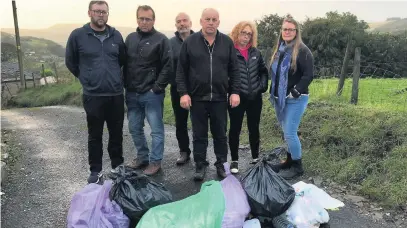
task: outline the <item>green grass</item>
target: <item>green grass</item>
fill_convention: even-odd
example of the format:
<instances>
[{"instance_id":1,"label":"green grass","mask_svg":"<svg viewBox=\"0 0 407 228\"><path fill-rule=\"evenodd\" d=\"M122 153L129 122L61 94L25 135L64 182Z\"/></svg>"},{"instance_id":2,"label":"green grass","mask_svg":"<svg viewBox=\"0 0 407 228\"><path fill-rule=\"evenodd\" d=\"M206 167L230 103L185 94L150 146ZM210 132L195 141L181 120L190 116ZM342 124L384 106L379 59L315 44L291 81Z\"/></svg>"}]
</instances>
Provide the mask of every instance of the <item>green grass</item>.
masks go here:
<instances>
[{"instance_id":1,"label":"green grass","mask_svg":"<svg viewBox=\"0 0 407 228\"><path fill-rule=\"evenodd\" d=\"M364 106L368 106L376 108L386 109L401 110L399 111L407 110L407 93L401 94L395 94L399 91L407 88L407 79L369 79L361 79L359 83L358 104ZM331 103L350 103L352 88L352 79L347 79L345 82L342 94L339 98L335 94L337 89L338 79L315 79L310 87L311 100L323 100L328 101Z\"/></svg>"},{"instance_id":2,"label":"green grass","mask_svg":"<svg viewBox=\"0 0 407 228\"><path fill-rule=\"evenodd\" d=\"M310 89L310 102L301 124L302 142L304 154L304 163L306 171L313 175L319 175L345 185L350 184L359 186L359 193L378 201L384 206L396 207L407 204L407 123L407 92L396 93L407 87L407 80L393 79L364 79L360 80L359 101L358 105L350 105L351 80L347 80L341 97L335 96L338 79L314 80ZM46 105L65 104L81 105L81 88L78 82L67 84L57 85L28 90L20 93L13 101L14 105L20 107L29 107ZM262 138L261 145L262 151L267 151L282 144L280 130L276 123L275 113L267 99L267 94L265 94L260 129ZM169 124L174 124L174 116L172 110L169 91L167 90L165 101L164 121ZM241 136L241 144L248 144L248 134L245 120Z\"/></svg>"},{"instance_id":3,"label":"green grass","mask_svg":"<svg viewBox=\"0 0 407 228\"><path fill-rule=\"evenodd\" d=\"M82 105L82 90L81 85L77 82L66 84L54 84L46 86L42 86L35 88L30 88L26 90L21 92L9 102L9 105L15 107L32 107L47 106L64 104L67 105Z\"/></svg>"}]
</instances>

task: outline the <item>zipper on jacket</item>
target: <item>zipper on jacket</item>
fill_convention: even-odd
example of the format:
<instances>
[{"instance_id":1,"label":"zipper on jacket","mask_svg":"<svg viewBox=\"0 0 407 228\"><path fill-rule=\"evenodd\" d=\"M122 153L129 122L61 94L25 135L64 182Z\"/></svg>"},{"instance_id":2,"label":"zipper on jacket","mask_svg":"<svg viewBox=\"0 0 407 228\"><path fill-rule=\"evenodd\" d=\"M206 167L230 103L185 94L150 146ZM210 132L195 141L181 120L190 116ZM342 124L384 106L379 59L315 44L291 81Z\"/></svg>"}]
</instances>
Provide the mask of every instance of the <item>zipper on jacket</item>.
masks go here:
<instances>
[{"instance_id":1,"label":"zipper on jacket","mask_svg":"<svg viewBox=\"0 0 407 228\"><path fill-rule=\"evenodd\" d=\"M101 40L102 46L102 50L103 62L105 62L104 51L104 41L108 38L105 38L102 42Z\"/></svg>"},{"instance_id":2,"label":"zipper on jacket","mask_svg":"<svg viewBox=\"0 0 407 228\"><path fill-rule=\"evenodd\" d=\"M215 42L213 43L212 52L210 49L208 45L207 44L208 51L210 55L210 82L211 92L211 96L210 101L212 101L213 95L213 88L212 83L213 69L212 64L213 60L213 56L212 54L215 47Z\"/></svg>"},{"instance_id":3,"label":"zipper on jacket","mask_svg":"<svg viewBox=\"0 0 407 228\"><path fill-rule=\"evenodd\" d=\"M249 58L246 62L245 60L247 73L248 87L248 95L249 97L252 93L252 87L250 74L249 69Z\"/></svg>"},{"instance_id":4,"label":"zipper on jacket","mask_svg":"<svg viewBox=\"0 0 407 228\"><path fill-rule=\"evenodd\" d=\"M247 94L250 98L250 96L252 92L252 87L250 75L249 68L250 52L249 55L247 62L246 59L239 53L238 57L239 57L243 58L244 64L245 62L246 70L246 74L248 85L248 92L247 90L248 94Z\"/></svg>"}]
</instances>

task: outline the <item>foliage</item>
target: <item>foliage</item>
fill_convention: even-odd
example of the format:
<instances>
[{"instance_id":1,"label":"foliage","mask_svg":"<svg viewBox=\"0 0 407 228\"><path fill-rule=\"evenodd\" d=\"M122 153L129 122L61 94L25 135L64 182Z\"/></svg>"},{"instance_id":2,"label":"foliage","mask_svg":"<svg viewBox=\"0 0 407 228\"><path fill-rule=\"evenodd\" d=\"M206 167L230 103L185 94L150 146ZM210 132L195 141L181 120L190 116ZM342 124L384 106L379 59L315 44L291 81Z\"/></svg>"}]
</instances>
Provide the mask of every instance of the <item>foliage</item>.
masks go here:
<instances>
[{"instance_id":1,"label":"foliage","mask_svg":"<svg viewBox=\"0 0 407 228\"><path fill-rule=\"evenodd\" d=\"M379 33L375 32L367 33L368 24L354 15L348 12L340 14L337 12L329 12L323 17L312 19L308 18L301 26L303 42L312 50L315 59L316 71L316 75L323 75L323 72L318 72L328 68L337 69L329 75L335 76L339 74L338 70L342 64L344 55L346 50L347 43L351 41L350 66L347 73L352 73L353 56L355 47L361 47L362 58L361 63L364 69L361 76L377 76L389 78L400 77L407 77L407 32L397 34ZM257 22L259 34L259 47L265 54L265 50L270 49L276 42L281 26L281 22L283 18L276 14L265 16Z\"/></svg>"},{"instance_id":2,"label":"foliage","mask_svg":"<svg viewBox=\"0 0 407 228\"><path fill-rule=\"evenodd\" d=\"M44 75L47 76L53 76L54 74L53 70L46 68L48 69L44 69Z\"/></svg>"}]
</instances>

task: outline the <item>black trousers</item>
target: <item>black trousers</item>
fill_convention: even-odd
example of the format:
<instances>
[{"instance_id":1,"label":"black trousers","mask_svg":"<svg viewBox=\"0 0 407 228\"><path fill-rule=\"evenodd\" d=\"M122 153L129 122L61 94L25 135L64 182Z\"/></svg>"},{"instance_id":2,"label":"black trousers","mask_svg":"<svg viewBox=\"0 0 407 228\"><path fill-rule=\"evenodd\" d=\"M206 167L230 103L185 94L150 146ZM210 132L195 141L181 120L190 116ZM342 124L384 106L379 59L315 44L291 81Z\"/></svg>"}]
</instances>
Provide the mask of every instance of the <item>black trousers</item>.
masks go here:
<instances>
[{"instance_id":1,"label":"black trousers","mask_svg":"<svg viewBox=\"0 0 407 228\"><path fill-rule=\"evenodd\" d=\"M246 112L247 118L247 123L249 134L249 139L252 157L253 158L258 158L259 154L260 135L259 130L259 126L262 107L262 97L258 96L253 100L248 100L243 97L240 98L240 105L234 108L228 107L230 120L229 141L229 146L230 148L232 161L238 161L239 157L238 155L239 143L239 139L241 131L244 115Z\"/></svg>"},{"instance_id":2,"label":"black trousers","mask_svg":"<svg viewBox=\"0 0 407 228\"><path fill-rule=\"evenodd\" d=\"M103 145L102 139L105 120L109 134L108 151L111 161L112 169L123 163L123 150L122 146L123 138L124 104L124 95L112 96L95 96L83 95L83 105L86 113L88 130L88 158L91 172L100 172L102 169Z\"/></svg>"},{"instance_id":3,"label":"black trousers","mask_svg":"<svg viewBox=\"0 0 407 228\"><path fill-rule=\"evenodd\" d=\"M180 97L178 92L177 91L177 87L173 85L171 85L171 98L173 111L175 116L176 130L176 137L177 139L180 152L186 152L189 156L191 153L191 151L189 147L190 143L189 142L188 127L187 123L188 123L189 110L185 109L180 106Z\"/></svg>"},{"instance_id":4,"label":"black trousers","mask_svg":"<svg viewBox=\"0 0 407 228\"><path fill-rule=\"evenodd\" d=\"M227 111L228 103L225 102L192 101L191 112L191 117L193 132L193 148L194 160L197 165L202 165L206 166L209 164L206 159L207 155L208 139L208 119L210 122L210 128L213 140L214 147L214 151L216 158L215 166L222 166L227 160L227 154L228 152L226 132L227 128Z\"/></svg>"}]
</instances>

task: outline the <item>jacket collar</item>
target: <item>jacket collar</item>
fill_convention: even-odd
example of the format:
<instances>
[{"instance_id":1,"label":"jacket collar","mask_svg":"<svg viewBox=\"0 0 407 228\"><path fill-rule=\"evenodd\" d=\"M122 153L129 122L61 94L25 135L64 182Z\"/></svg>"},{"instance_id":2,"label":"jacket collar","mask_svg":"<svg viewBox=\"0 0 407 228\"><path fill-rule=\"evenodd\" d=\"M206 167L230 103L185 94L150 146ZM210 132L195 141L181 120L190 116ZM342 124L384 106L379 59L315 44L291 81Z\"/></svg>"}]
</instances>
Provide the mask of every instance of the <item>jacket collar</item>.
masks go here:
<instances>
[{"instance_id":1,"label":"jacket collar","mask_svg":"<svg viewBox=\"0 0 407 228\"><path fill-rule=\"evenodd\" d=\"M182 39L179 32L177 31L174 33L177 38L182 42L184 41ZM190 30L190 34L193 34L195 32L192 30Z\"/></svg>"},{"instance_id":2,"label":"jacket collar","mask_svg":"<svg viewBox=\"0 0 407 228\"><path fill-rule=\"evenodd\" d=\"M150 36L156 33L157 32L154 27L153 27L151 31L147 32L145 32L141 31L139 27L136 29L136 30L138 34L139 34L144 37L146 36Z\"/></svg>"},{"instance_id":3,"label":"jacket collar","mask_svg":"<svg viewBox=\"0 0 407 228\"><path fill-rule=\"evenodd\" d=\"M215 41L220 35L220 33L218 29L217 29L215 37ZM205 38L202 32L202 28L199 32L203 39L205 39Z\"/></svg>"},{"instance_id":4,"label":"jacket collar","mask_svg":"<svg viewBox=\"0 0 407 228\"><path fill-rule=\"evenodd\" d=\"M92 34L94 33L93 30L90 25L90 21L89 23L86 23L83 27L86 31L88 34ZM108 32L109 36L112 36L115 30L115 28L110 26L107 24L106 23L106 28Z\"/></svg>"}]
</instances>

